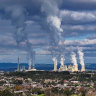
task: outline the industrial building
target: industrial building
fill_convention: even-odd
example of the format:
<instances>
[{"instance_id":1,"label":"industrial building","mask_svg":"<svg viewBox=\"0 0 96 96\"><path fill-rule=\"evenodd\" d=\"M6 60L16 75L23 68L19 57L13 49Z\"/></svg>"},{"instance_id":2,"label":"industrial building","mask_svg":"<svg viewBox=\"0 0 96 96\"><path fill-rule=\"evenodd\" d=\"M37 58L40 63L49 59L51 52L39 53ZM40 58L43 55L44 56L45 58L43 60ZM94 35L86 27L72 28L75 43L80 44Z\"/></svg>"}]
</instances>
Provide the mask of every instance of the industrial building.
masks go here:
<instances>
[{"instance_id":1,"label":"industrial building","mask_svg":"<svg viewBox=\"0 0 96 96\"><path fill-rule=\"evenodd\" d=\"M59 71L60 72L60 71L78 72L78 71L81 71L82 72L85 71L85 64L84 64L84 59L83 59L83 56L84 56L83 52L80 51L78 51L78 54L79 54L80 64L81 64L81 70L78 70L77 58L76 58L76 54L73 51L71 55L71 61L72 61L73 65L70 65L68 66L64 64L64 61L65 61L64 55L62 55L60 60L60 68L59 69L57 67L58 66L58 62L56 56L54 56L52 60L53 60L53 63L54 63L54 68L53 71ZM20 67L20 58L18 57L18 64L17 64L18 66L17 66L17 71L38 71L35 69L35 57L34 58L33 61L32 61L31 57L29 57L29 59L28 59L28 65L29 65L29 67L28 70L25 70L25 66ZM35 55L34 55L35 56Z\"/></svg>"}]
</instances>

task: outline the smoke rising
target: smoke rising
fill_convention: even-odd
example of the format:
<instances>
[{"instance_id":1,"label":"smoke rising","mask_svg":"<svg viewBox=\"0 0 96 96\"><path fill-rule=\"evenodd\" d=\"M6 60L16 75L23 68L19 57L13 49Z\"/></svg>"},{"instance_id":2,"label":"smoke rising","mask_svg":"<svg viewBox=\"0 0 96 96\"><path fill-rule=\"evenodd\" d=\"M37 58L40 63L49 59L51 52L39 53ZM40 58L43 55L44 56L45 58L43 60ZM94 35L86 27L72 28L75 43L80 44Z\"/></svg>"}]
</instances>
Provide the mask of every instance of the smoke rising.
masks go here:
<instances>
[{"instance_id":1,"label":"smoke rising","mask_svg":"<svg viewBox=\"0 0 96 96\"><path fill-rule=\"evenodd\" d=\"M25 42L25 46L26 50L28 53L28 58L31 59L29 65L33 63L31 63L33 60L33 52L34 54L33 50L32 45L29 41L28 38L28 34L29 33L25 32L26 24L25 23L27 14L26 9L22 8L24 7L16 6L8 6L8 7L4 9L4 14L5 12L4 16L5 14L5 18L7 14L8 17L6 18L4 19L10 19L12 23L16 28L16 31L14 33L14 39L15 39L18 46L20 47L22 45L19 43L24 42Z\"/></svg>"},{"instance_id":2,"label":"smoke rising","mask_svg":"<svg viewBox=\"0 0 96 96\"><path fill-rule=\"evenodd\" d=\"M54 0L46 0L48 1L44 1L41 8L41 11L44 15L45 16L43 20L45 25L48 30L49 28L49 37L50 41L49 46L50 46L50 50L53 56L55 56L53 55L57 52L55 52L57 49L58 47L60 50L59 44L58 46L60 39L61 41L61 32L63 32L63 29L61 27L61 20L59 16L58 17L59 11L59 10L57 2Z\"/></svg>"},{"instance_id":3,"label":"smoke rising","mask_svg":"<svg viewBox=\"0 0 96 96\"><path fill-rule=\"evenodd\" d=\"M76 55L73 51L71 55L71 60L74 65L77 65L77 62Z\"/></svg>"},{"instance_id":4,"label":"smoke rising","mask_svg":"<svg viewBox=\"0 0 96 96\"><path fill-rule=\"evenodd\" d=\"M2 5L0 4L1 6L0 7L1 13L2 11L2 16L0 15L3 19L6 19L11 20L13 26L14 25L16 27L16 31L14 32L14 36L13 36L16 41L17 45L20 47L22 42L26 43L25 44L26 50L28 53L29 60L31 57L31 60L34 67L34 62L35 58L34 60L35 56L34 58L35 53L33 48L33 46L29 41L28 32L25 32L26 26L27 26L25 22L28 20L28 16L29 18L30 16L32 21L32 17L39 15L38 16L42 19L42 23L44 23L40 26L42 27L46 26L46 32L48 29L49 41L50 41L49 46L51 46L50 48L51 52L53 52L52 54L56 52L58 50L60 50L59 44L58 46L60 39L61 41L61 34L63 31L63 29L61 27L61 18L59 16L59 9L57 0L48 0L42 1L44 0L39 0L33 1L35 0L29 0L29 2L26 1L28 0L20 0L20 1L18 0L13 2L12 0L4 0L3 2L2 0ZM10 4L7 2L11 2Z\"/></svg>"},{"instance_id":5,"label":"smoke rising","mask_svg":"<svg viewBox=\"0 0 96 96\"><path fill-rule=\"evenodd\" d=\"M82 50L79 49L78 51L80 62L81 65L85 65L84 62L84 52L83 54Z\"/></svg>"},{"instance_id":6,"label":"smoke rising","mask_svg":"<svg viewBox=\"0 0 96 96\"><path fill-rule=\"evenodd\" d=\"M63 54L61 57L61 63L60 61L61 65L61 66L65 66L64 65L65 58Z\"/></svg>"}]
</instances>

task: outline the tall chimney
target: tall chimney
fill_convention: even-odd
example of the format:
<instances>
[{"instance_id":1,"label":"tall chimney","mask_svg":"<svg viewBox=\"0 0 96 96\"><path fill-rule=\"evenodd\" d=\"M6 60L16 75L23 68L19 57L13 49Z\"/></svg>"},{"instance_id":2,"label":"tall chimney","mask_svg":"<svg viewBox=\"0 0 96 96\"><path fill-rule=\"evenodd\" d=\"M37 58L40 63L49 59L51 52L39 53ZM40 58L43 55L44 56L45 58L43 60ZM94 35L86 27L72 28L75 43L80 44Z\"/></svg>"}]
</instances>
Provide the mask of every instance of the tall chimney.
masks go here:
<instances>
[{"instance_id":1,"label":"tall chimney","mask_svg":"<svg viewBox=\"0 0 96 96\"><path fill-rule=\"evenodd\" d=\"M34 50L32 56L33 54L32 58L33 56L32 61L32 69L35 69L35 52Z\"/></svg>"},{"instance_id":2,"label":"tall chimney","mask_svg":"<svg viewBox=\"0 0 96 96\"><path fill-rule=\"evenodd\" d=\"M29 68L30 71L31 69L31 64L32 66L31 62L32 63L30 56L29 58L28 62Z\"/></svg>"},{"instance_id":3,"label":"tall chimney","mask_svg":"<svg viewBox=\"0 0 96 96\"><path fill-rule=\"evenodd\" d=\"M64 59L65 61L63 54L61 57L61 62L60 60L61 65L60 66L59 71L64 71Z\"/></svg>"},{"instance_id":4,"label":"tall chimney","mask_svg":"<svg viewBox=\"0 0 96 96\"><path fill-rule=\"evenodd\" d=\"M57 71L57 61L56 57L57 56L53 57L54 67L54 71Z\"/></svg>"},{"instance_id":5,"label":"tall chimney","mask_svg":"<svg viewBox=\"0 0 96 96\"><path fill-rule=\"evenodd\" d=\"M64 66L64 56L62 56L61 59L61 65Z\"/></svg>"},{"instance_id":6,"label":"tall chimney","mask_svg":"<svg viewBox=\"0 0 96 96\"><path fill-rule=\"evenodd\" d=\"M20 63L19 56L18 58L18 67L17 71L20 71L20 65L19 67Z\"/></svg>"}]
</instances>

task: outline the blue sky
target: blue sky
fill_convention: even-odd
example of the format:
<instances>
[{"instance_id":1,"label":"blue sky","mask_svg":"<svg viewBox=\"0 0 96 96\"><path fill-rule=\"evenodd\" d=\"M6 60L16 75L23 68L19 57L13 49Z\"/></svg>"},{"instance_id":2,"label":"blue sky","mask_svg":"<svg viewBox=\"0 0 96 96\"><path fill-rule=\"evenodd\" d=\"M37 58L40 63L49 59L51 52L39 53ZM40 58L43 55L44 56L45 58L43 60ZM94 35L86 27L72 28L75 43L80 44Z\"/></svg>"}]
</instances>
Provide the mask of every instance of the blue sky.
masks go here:
<instances>
[{"instance_id":1,"label":"blue sky","mask_svg":"<svg viewBox=\"0 0 96 96\"><path fill-rule=\"evenodd\" d=\"M61 53L65 55L65 62L71 62L70 57L70 55L72 51L76 52L78 61L79 63L77 51L78 47L82 49L85 55L84 57L86 63L96 63L96 1L94 0L46 0L44 3L44 0L0 0L0 62L17 62L17 57L20 56L21 60L21 62L27 62L28 57L28 53L26 49L26 45L25 43L27 39L30 43L32 48L32 50L36 51L36 63L41 63L45 64L48 63L52 63L52 56L50 46L51 46L50 42L56 40L58 41L59 37L59 31L62 31L61 35L63 39L61 44L63 52ZM23 28L21 33L18 32L18 28L19 29ZM20 42L19 46L16 41ZM50 18L48 19L50 16L55 18ZM52 23L54 24L52 26L51 22ZM17 35L16 31L17 32L19 33ZM56 47L55 44L54 47Z\"/></svg>"}]
</instances>

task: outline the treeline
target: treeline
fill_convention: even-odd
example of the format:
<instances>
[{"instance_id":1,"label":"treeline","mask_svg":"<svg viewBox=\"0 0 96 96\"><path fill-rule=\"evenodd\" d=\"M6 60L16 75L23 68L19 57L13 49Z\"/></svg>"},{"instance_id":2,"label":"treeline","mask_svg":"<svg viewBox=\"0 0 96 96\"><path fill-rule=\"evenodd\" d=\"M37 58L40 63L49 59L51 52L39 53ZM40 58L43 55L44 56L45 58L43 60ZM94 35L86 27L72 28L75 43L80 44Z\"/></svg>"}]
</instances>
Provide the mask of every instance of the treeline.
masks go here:
<instances>
[{"instance_id":1,"label":"treeline","mask_svg":"<svg viewBox=\"0 0 96 96\"><path fill-rule=\"evenodd\" d=\"M0 91L0 96L14 96L13 92L12 94L8 89L4 89L6 90Z\"/></svg>"},{"instance_id":2,"label":"treeline","mask_svg":"<svg viewBox=\"0 0 96 96\"><path fill-rule=\"evenodd\" d=\"M53 79L63 80L67 80L71 79L77 81L75 80L80 81L96 81L96 73L92 74L84 73L76 72L72 74L71 73L66 71L62 72L58 72L48 71L32 71L28 72L15 72L5 73L5 76L13 76L22 77L26 79L27 78L32 78L33 81L37 81L41 79L43 80L44 79L50 79L55 80ZM73 78L74 77L76 78Z\"/></svg>"},{"instance_id":3,"label":"treeline","mask_svg":"<svg viewBox=\"0 0 96 96\"><path fill-rule=\"evenodd\" d=\"M74 94L74 91L75 89L69 90L69 89L59 89L59 88L46 89L46 90L43 90L38 88L33 88L30 90L30 93L27 92L26 95L23 95L23 94L19 94L20 93L16 94L15 93L10 91L10 90L6 89L2 91L0 91L0 96L86 96L86 90L81 90L79 92L77 95ZM35 94L35 95L31 95L31 94ZM30 94L30 93L32 93Z\"/></svg>"},{"instance_id":4,"label":"treeline","mask_svg":"<svg viewBox=\"0 0 96 96\"><path fill-rule=\"evenodd\" d=\"M32 78L32 80L41 79L63 79L61 78L66 79L68 79L72 77L69 72L58 72L44 71L31 71L29 72L15 72L5 73L6 76L14 76L26 78Z\"/></svg>"}]
</instances>

